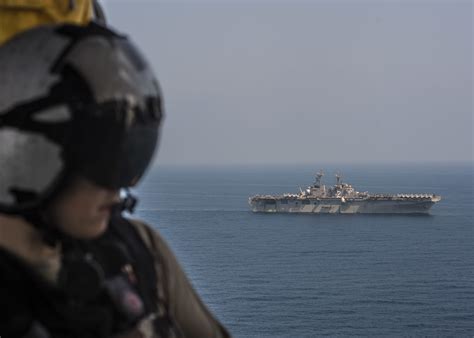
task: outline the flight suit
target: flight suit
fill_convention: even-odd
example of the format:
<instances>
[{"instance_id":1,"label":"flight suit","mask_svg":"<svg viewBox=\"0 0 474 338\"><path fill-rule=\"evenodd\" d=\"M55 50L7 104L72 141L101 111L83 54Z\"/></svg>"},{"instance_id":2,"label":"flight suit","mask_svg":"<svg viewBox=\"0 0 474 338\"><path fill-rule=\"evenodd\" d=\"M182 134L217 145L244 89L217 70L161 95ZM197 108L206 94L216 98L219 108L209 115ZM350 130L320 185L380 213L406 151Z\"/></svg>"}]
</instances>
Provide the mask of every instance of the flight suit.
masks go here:
<instances>
[{"instance_id":1,"label":"flight suit","mask_svg":"<svg viewBox=\"0 0 474 338\"><path fill-rule=\"evenodd\" d=\"M0 237L0 326L0 335L6 337L114 337L118 338L137 337L145 338L160 337L230 337L229 333L212 315L199 298L173 254L160 235L143 222L113 216L106 233L96 240L88 241L66 240L55 248L49 248L38 242L37 248L26 241L23 247L20 241L6 241L6 237L29 238L35 231L30 225L20 226L15 229L5 229L0 226L0 236L10 230L16 233ZM74 257L93 257L101 268L102 281L98 284L93 273L89 279L89 266L82 264L88 259L70 260ZM70 278L65 272L72 266L74 270ZM88 292L100 284L97 292Z\"/></svg>"}]
</instances>

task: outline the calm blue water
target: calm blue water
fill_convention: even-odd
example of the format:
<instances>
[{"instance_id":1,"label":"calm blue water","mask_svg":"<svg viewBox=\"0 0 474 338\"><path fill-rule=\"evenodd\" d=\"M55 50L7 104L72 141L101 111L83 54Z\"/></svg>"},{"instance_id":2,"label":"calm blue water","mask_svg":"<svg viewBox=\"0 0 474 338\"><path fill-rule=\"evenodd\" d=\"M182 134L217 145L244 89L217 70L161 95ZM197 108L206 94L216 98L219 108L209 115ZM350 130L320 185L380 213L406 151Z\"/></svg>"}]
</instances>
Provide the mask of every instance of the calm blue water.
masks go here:
<instances>
[{"instance_id":1,"label":"calm blue water","mask_svg":"<svg viewBox=\"0 0 474 338\"><path fill-rule=\"evenodd\" d=\"M293 192L312 183L314 174L319 168L304 166L196 169L186 168L159 168L151 172L137 191L141 199L137 214L159 230L174 250L199 293L218 318L226 325L235 337L312 337L321 335L342 336L474 336L474 278L473 165L456 165L324 166L328 175L323 178L326 184L334 184L332 173L336 170L343 172L345 180L361 191L380 192L430 192L442 195L442 201L433 207L430 216L254 214L249 211L247 198L258 193L276 193Z\"/></svg>"}]
</instances>

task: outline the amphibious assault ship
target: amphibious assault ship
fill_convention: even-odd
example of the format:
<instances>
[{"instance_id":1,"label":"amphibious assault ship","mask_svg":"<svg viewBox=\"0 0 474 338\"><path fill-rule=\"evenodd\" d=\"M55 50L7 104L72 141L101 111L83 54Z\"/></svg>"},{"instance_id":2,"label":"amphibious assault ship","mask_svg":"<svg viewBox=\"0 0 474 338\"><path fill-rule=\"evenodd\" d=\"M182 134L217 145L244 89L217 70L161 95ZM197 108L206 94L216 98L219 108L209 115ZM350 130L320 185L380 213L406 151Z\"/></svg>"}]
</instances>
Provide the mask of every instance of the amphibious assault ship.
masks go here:
<instances>
[{"instance_id":1,"label":"amphibious assault ship","mask_svg":"<svg viewBox=\"0 0 474 338\"><path fill-rule=\"evenodd\" d=\"M336 174L336 184L332 187L327 187L321 184L321 180L323 176L323 172L321 171L316 174L316 178L314 184L296 194L285 194L276 196L270 195L257 195L249 198L249 204L254 212L268 212L303 213L344 213L353 214L357 213L376 214L411 214L428 213L433 204L441 200L440 195L428 194L371 194L367 192L359 192L355 190L353 186L347 183L343 183L341 175Z\"/></svg>"}]
</instances>

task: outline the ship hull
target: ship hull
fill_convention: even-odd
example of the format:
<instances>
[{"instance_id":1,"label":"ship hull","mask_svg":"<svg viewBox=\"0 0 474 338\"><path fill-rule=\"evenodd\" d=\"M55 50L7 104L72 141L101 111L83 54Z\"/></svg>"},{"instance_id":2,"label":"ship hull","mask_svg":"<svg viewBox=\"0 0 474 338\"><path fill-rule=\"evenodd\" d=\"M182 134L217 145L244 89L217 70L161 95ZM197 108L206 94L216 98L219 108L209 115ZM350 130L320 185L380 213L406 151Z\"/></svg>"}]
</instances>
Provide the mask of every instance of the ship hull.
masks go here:
<instances>
[{"instance_id":1,"label":"ship hull","mask_svg":"<svg viewBox=\"0 0 474 338\"><path fill-rule=\"evenodd\" d=\"M337 198L332 199L281 200L261 199L253 199L249 201L252 211L256 212L275 213L306 213L325 214L327 213L336 214L424 214L428 213L435 201L430 199L412 200L391 200L387 199L381 200L368 199L354 200L348 200L344 201Z\"/></svg>"}]
</instances>

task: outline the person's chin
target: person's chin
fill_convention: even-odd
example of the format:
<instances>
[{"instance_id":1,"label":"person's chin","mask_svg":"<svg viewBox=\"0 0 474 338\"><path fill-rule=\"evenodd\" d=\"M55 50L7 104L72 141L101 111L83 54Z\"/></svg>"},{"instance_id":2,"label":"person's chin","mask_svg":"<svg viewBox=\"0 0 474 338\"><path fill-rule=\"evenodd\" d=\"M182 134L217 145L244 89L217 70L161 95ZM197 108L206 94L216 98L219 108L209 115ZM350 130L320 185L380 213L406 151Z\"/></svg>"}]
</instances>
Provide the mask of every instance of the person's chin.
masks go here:
<instances>
[{"instance_id":1,"label":"person's chin","mask_svg":"<svg viewBox=\"0 0 474 338\"><path fill-rule=\"evenodd\" d=\"M109 217L108 217L101 219L94 227L90 229L91 231L90 236L91 234L90 238L93 238L98 237L104 233L107 229L109 221Z\"/></svg>"},{"instance_id":2,"label":"person's chin","mask_svg":"<svg viewBox=\"0 0 474 338\"><path fill-rule=\"evenodd\" d=\"M102 218L93 222L90 223L89 226L83 228L81 232L82 233L77 235L80 235L75 237L79 237L83 239L93 239L101 236L107 229L109 221L109 220L108 216L107 218Z\"/></svg>"}]
</instances>

